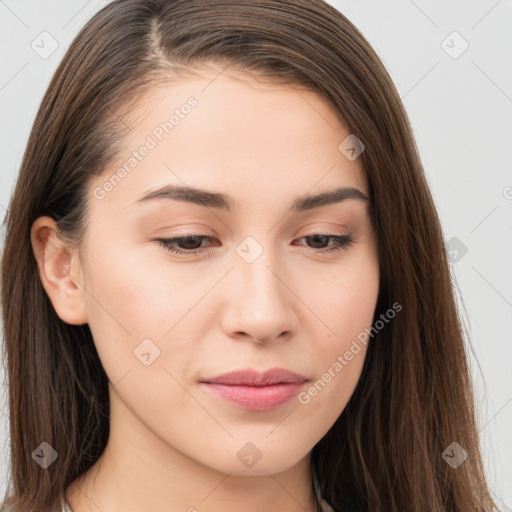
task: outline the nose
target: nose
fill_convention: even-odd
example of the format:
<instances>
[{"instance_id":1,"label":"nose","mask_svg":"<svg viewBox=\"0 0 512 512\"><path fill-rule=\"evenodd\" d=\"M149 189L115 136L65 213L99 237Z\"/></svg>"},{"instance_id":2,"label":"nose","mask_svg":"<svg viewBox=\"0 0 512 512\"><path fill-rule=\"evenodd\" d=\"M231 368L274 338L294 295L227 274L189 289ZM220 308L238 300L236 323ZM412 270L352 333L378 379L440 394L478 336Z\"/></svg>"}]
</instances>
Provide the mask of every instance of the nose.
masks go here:
<instances>
[{"instance_id":1,"label":"nose","mask_svg":"<svg viewBox=\"0 0 512 512\"><path fill-rule=\"evenodd\" d=\"M271 258L268 252L264 251L256 261L249 263L244 261L238 262L234 269L229 274L227 285L223 288L224 298L222 321L223 332L233 339L246 340L254 343L254 337L261 342L282 341L291 337L297 332L297 323L296 308L298 299L293 292L290 273L282 266L277 266L275 259Z\"/></svg>"}]
</instances>

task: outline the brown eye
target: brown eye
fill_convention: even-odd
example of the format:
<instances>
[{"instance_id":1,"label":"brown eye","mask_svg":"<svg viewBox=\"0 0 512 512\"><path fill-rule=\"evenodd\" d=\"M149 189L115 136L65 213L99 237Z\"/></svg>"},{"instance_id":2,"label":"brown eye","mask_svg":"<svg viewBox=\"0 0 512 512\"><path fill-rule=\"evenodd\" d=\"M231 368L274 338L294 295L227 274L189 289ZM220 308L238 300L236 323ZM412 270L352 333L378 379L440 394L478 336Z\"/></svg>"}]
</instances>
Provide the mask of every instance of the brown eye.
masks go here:
<instances>
[{"instance_id":1,"label":"brown eye","mask_svg":"<svg viewBox=\"0 0 512 512\"><path fill-rule=\"evenodd\" d=\"M210 250L210 248L205 249L201 247L201 242L204 240L214 240L214 238L209 236L193 235L183 237L179 237L167 239L155 239L157 243L171 252L179 254L186 254L190 255L205 251L206 250ZM178 244L181 245L181 248L175 246Z\"/></svg>"},{"instance_id":2,"label":"brown eye","mask_svg":"<svg viewBox=\"0 0 512 512\"><path fill-rule=\"evenodd\" d=\"M313 245L312 249L316 250L318 252L333 252L342 250L346 248L351 245L354 241L353 237L349 235L336 235L314 234L316 235L311 235L300 238L299 240L305 239L309 239L313 241ZM329 240L334 240L334 243L325 245Z\"/></svg>"},{"instance_id":3,"label":"brown eye","mask_svg":"<svg viewBox=\"0 0 512 512\"><path fill-rule=\"evenodd\" d=\"M189 235L189 236L155 240L158 244L172 253L186 255L192 255L211 250L213 246L207 247L202 246L202 241L214 241L215 237L200 235ZM316 252L323 253L340 251L350 246L354 241L353 237L349 235L334 235L316 234L303 237L297 240L311 240L309 248ZM333 243L328 242L333 241Z\"/></svg>"}]
</instances>

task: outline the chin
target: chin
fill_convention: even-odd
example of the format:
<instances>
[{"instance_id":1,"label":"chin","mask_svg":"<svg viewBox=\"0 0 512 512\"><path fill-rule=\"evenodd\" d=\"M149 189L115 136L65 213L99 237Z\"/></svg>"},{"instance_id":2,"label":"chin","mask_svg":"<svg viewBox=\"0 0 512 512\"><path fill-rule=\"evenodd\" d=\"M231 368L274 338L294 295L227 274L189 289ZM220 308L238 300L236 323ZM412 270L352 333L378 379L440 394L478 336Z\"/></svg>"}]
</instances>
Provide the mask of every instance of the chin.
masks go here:
<instances>
[{"instance_id":1,"label":"chin","mask_svg":"<svg viewBox=\"0 0 512 512\"><path fill-rule=\"evenodd\" d=\"M276 446L272 443L262 441L253 443L249 441L242 443L236 442L235 457L226 457L226 454L232 451L232 449L224 450L217 455L212 454L212 460L216 460L215 469L223 473L228 473L238 476L268 476L268 474L275 474L287 471L301 461L307 454L298 451L298 447L294 445L284 446L282 442ZM208 465L212 466L210 460Z\"/></svg>"}]
</instances>

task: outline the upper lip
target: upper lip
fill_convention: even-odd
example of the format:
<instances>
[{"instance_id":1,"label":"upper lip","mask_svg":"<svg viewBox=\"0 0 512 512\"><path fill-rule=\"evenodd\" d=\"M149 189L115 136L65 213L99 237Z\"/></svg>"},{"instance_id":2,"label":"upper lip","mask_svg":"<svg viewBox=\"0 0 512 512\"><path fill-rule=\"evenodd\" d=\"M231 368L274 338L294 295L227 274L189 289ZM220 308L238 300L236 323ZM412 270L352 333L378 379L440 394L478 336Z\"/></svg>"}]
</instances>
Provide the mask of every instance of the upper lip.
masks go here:
<instances>
[{"instance_id":1,"label":"upper lip","mask_svg":"<svg viewBox=\"0 0 512 512\"><path fill-rule=\"evenodd\" d=\"M228 373L211 378L200 380L204 383L212 383L230 385L266 386L283 383L303 383L309 379L292 371L282 368L273 368L263 372L260 372L250 369L232 371Z\"/></svg>"}]
</instances>

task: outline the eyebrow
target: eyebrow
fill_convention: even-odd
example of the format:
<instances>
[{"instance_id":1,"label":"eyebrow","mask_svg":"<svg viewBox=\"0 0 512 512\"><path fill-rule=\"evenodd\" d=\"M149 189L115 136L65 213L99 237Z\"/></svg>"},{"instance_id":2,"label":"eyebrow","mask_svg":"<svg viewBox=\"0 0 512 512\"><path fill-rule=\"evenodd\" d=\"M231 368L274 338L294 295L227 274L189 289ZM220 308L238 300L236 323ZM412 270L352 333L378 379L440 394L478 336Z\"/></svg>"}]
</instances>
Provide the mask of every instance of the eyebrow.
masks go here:
<instances>
[{"instance_id":1,"label":"eyebrow","mask_svg":"<svg viewBox=\"0 0 512 512\"><path fill-rule=\"evenodd\" d=\"M202 206L221 210L232 211L236 209L237 203L232 197L225 194L187 186L175 185L167 185L154 190L150 190L135 202L137 204L145 203L151 200L163 198L193 203ZM291 210L295 212L302 212L348 200L369 201L368 196L358 189L353 187L340 187L330 191L321 193L314 195L307 195L301 196L295 199L292 205Z\"/></svg>"}]
</instances>

